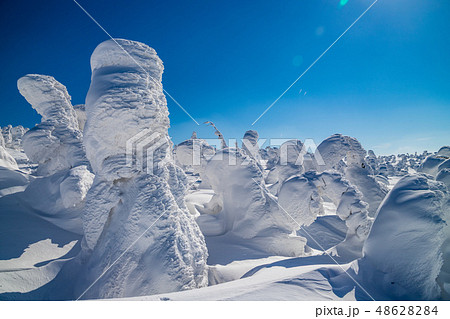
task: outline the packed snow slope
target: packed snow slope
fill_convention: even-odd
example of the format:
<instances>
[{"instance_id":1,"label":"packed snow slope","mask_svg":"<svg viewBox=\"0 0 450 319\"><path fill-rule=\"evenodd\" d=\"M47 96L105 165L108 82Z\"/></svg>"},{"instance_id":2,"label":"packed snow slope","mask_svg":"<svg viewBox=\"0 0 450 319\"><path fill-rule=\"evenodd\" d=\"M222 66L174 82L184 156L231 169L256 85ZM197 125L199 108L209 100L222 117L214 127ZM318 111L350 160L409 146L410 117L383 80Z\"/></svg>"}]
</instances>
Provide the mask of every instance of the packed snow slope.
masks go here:
<instances>
[{"instance_id":1,"label":"packed snow slope","mask_svg":"<svg viewBox=\"0 0 450 319\"><path fill-rule=\"evenodd\" d=\"M229 143L214 123L207 121L218 138L218 147L211 146L194 132L190 138L174 147L168 134L169 114L162 84L163 64L156 51L145 44L123 39L102 42L91 56L92 79L85 104L73 106L67 88L51 76L30 74L18 79L18 90L43 119L29 130L21 126L2 128L0 136L0 300L62 300L118 298L145 300L450 300L450 146L445 146L435 153L377 156L372 150L367 152L356 138L334 133L314 150L308 151L306 141L290 140L278 147L261 148L258 132L250 130L243 134L242 145Z\"/></svg>"}]
</instances>

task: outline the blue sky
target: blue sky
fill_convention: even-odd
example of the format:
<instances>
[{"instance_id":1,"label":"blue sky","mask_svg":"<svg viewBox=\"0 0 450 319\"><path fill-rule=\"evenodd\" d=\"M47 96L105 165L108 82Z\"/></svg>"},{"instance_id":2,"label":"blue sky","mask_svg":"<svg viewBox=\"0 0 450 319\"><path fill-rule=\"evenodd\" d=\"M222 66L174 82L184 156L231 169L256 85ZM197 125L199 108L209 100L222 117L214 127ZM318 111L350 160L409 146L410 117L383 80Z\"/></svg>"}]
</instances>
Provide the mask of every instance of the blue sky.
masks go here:
<instances>
[{"instance_id":1,"label":"blue sky","mask_svg":"<svg viewBox=\"0 0 450 319\"><path fill-rule=\"evenodd\" d=\"M433 151L450 142L450 42L447 37L450 26L450 1L434 0L381 0L281 99L252 127L252 122L352 23L374 0L349 0L343 7L340 0L227 1L207 0L175 1L99 0L93 1L79 0L80 4L114 37L141 41L155 48L165 65L163 87L178 100L198 122L213 121L227 138L241 138L247 129L256 129L264 138L313 138L317 143L335 132L357 137L366 148L382 154L428 150ZM73 104L83 104L90 82L89 58L94 48L109 37L83 13L72 0L20 1L7 0L0 3L1 55L0 126L10 124L31 127L41 119L16 90L16 80L27 73L51 74L68 88ZM176 143L188 138L194 129L200 137L213 138L211 127L197 125L168 98L171 123L170 133Z\"/></svg>"}]
</instances>

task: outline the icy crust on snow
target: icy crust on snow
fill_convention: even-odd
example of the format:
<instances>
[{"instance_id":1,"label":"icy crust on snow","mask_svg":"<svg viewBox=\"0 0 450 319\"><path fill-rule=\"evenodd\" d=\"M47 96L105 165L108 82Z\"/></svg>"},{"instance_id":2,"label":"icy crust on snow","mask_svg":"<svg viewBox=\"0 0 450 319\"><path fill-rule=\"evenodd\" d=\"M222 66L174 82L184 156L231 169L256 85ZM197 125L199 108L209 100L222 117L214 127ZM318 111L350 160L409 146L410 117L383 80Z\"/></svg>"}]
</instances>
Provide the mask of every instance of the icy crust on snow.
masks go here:
<instances>
[{"instance_id":1,"label":"icy crust on snow","mask_svg":"<svg viewBox=\"0 0 450 319\"><path fill-rule=\"evenodd\" d=\"M390 192L383 202L364 246L364 256L359 262L359 276L364 280L361 284L365 287L371 287L370 292L377 298L397 300L434 300L440 297L440 289L436 280L441 270L443 262L441 248L445 239L444 232L449 213L447 204L448 194L445 186L422 174L404 176Z\"/></svg>"},{"instance_id":2,"label":"icy crust on snow","mask_svg":"<svg viewBox=\"0 0 450 319\"><path fill-rule=\"evenodd\" d=\"M85 142L87 155L96 174L94 184L88 193L85 209L82 216L84 231L82 247L82 274L77 286L77 293L84 298L106 298L142 295L196 288L207 286L207 252L204 238L193 217L188 211L184 203L184 196L187 190L187 180L184 172L173 164L170 142L164 143L157 151L155 169L150 172L126 165L126 142L137 134L147 129L161 135L161 139L168 139L169 120L167 107L161 84L162 64L155 51L142 43L126 40L116 39L129 55L112 40L101 43L95 50L91 59L92 81L86 100ZM114 265L92 287L88 288L110 265Z\"/></svg>"},{"instance_id":3,"label":"icy crust on snow","mask_svg":"<svg viewBox=\"0 0 450 319\"><path fill-rule=\"evenodd\" d=\"M65 86L60 83L50 76L33 74L30 74L23 77L18 80L18 88L20 92L31 105L42 117L42 122L28 131L23 137L23 147L28 157L34 162L40 164L36 172L40 175L50 175L59 171L82 165L89 165L86 159L82 144L82 134L79 128L76 114L70 102L70 97Z\"/></svg>"},{"instance_id":4,"label":"icy crust on snow","mask_svg":"<svg viewBox=\"0 0 450 319\"><path fill-rule=\"evenodd\" d=\"M91 57L92 80L86 99L86 112L87 120L84 131L86 151L94 171L100 174L109 165L104 165L103 161L125 161L127 140L141 132L145 129L149 129L153 133L159 133L166 136L169 123L167 104L161 84L163 65L155 50L144 44L128 40L116 39L117 45L112 39L102 43L95 49ZM109 175L106 171L105 176Z\"/></svg>"},{"instance_id":5,"label":"icy crust on snow","mask_svg":"<svg viewBox=\"0 0 450 319\"><path fill-rule=\"evenodd\" d=\"M198 208L201 213L197 220L205 236L223 236L225 242L227 236L240 239L240 244L250 246L254 249L278 255L289 256L296 256L304 254L304 247L306 240L302 237L290 235L296 227L290 217L278 207L276 200L266 189L262 173L259 167L253 159L244 155L239 149L227 148L217 152L215 156L206 164L205 173L215 193L210 202Z\"/></svg>"},{"instance_id":6,"label":"icy crust on snow","mask_svg":"<svg viewBox=\"0 0 450 319\"><path fill-rule=\"evenodd\" d=\"M370 229L373 220L368 216L367 205L362 199L362 194L344 178L340 173L333 171L327 171L321 173L310 171L302 175L293 177L284 182L280 190L278 200L279 204L295 220L297 225L296 230L300 230L300 227L310 225L315 221L318 216L325 214L324 205L324 201L331 201L337 208L336 215L346 223L347 229L346 239L335 247L338 255L347 259L361 257L362 247ZM316 234L310 234L313 238Z\"/></svg>"}]
</instances>

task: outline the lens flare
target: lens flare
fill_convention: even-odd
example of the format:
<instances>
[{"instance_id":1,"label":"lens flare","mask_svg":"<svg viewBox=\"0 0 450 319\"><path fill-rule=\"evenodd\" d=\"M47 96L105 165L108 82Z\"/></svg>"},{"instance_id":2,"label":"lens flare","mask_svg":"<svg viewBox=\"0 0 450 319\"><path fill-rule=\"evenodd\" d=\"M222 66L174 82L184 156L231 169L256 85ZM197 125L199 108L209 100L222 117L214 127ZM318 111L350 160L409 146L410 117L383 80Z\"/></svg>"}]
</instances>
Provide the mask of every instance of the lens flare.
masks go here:
<instances>
[{"instance_id":1,"label":"lens flare","mask_svg":"<svg viewBox=\"0 0 450 319\"><path fill-rule=\"evenodd\" d=\"M340 6L343 6L347 4L349 0L340 0Z\"/></svg>"}]
</instances>

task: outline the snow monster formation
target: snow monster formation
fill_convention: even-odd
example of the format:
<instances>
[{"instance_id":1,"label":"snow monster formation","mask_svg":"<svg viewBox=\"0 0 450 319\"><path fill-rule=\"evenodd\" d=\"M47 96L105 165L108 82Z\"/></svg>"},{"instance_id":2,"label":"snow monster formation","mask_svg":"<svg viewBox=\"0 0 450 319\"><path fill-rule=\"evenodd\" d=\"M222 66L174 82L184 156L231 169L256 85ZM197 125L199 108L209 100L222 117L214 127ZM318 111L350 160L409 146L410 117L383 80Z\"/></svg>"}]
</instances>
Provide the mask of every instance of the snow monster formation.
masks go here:
<instances>
[{"instance_id":1,"label":"snow monster formation","mask_svg":"<svg viewBox=\"0 0 450 319\"><path fill-rule=\"evenodd\" d=\"M450 187L450 146L444 146L435 154L428 156L420 166L418 171L431 175L437 179L435 180L441 181L447 185L447 187Z\"/></svg>"},{"instance_id":2,"label":"snow monster formation","mask_svg":"<svg viewBox=\"0 0 450 319\"><path fill-rule=\"evenodd\" d=\"M404 176L394 187L383 202L366 241L363 250L364 257L358 261L360 282L372 295L376 300L435 300L442 297L448 298L450 291L449 287L450 277L450 259L443 266L443 253L449 255L448 242L447 246L443 245L448 231L447 223L449 219L448 192L444 185L431 179L426 174L417 174Z\"/></svg>"},{"instance_id":3,"label":"snow monster formation","mask_svg":"<svg viewBox=\"0 0 450 319\"><path fill-rule=\"evenodd\" d=\"M47 176L59 171L69 169L74 167L88 164L82 145L82 134L79 128L76 114L74 108L70 102L71 98L67 91L66 87L50 76L34 74L30 74L23 77L18 80L18 88L20 92L31 105L42 117L42 122L28 131L23 137L23 147L28 157L34 162L39 164L37 174L43 176Z\"/></svg>"},{"instance_id":4,"label":"snow monster formation","mask_svg":"<svg viewBox=\"0 0 450 319\"><path fill-rule=\"evenodd\" d=\"M14 158L10 155L4 147L0 144L0 165L1 167L5 167L9 169L16 170L18 169L18 167L17 163Z\"/></svg>"},{"instance_id":5,"label":"snow monster formation","mask_svg":"<svg viewBox=\"0 0 450 319\"><path fill-rule=\"evenodd\" d=\"M242 140L242 149L245 153L248 156L252 157L257 163L261 163L261 157L259 153L259 148L258 141L259 135L257 131L253 130L249 130L245 132L245 133Z\"/></svg>"},{"instance_id":6,"label":"snow monster formation","mask_svg":"<svg viewBox=\"0 0 450 319\"><path fill-rule=\"evenodd\" d=\"M270 189L271 193L277 196L281 186L286 180L293 176L297 175L301 175L305 170L303 164L303 151L304 147L303 143L299 140L290 140L283 143L280 147L279 152L279 156L278 161L269 172L266 179L266 184L271 184Z\"/></svg>"},{"instance_id":7,"label":"snow monster formation","mask_svg":"<svg viewBox=\"0 0 450 319\"><path fill-rule=\"evenodd\" d=\"M118 39L103 42L94 51L91 58L92 79L86 102L86 118L84 141L87 155L96 174L94 183L88 194L83 217L84 237L82 242L81 275L75 292L81 299L124 297L155 294L202 287L207 285L207 252L204 238L193 217L186 208L183 197L188 187L186 177L180 168L174 165L172 146L168 139L169 122L167 104L161 84L163 64L153 49L144 44L128 40ZM127 163L127 142L140 136L144 139L150 136L158 136L159 147L154 150L153 169L144 169L135 163ZM145 150L136 148L131 155L137 156Z\"/></svg>"},{"instance_id":8,"label":"snow monster formation","mask_svg":"<svg viewBox=\"0 0 450 319\"><path fill-rule=\"evenodd\" d=\"M336 253L340 256L349 260L361 257L363 244L367 237L373 220L368 216L367 207L367 203L362 201L362 194L343 177L340 173L333 171L327 171L322 173L318 173L314 171L309 171L300 176L294 176L283 183L280 190L278 200L279 204L297 221L298 225L297 230L302 226L309 226L315 221L317 217L324 214L324 200L330 200L336 207L336 215L346 223L347 229L346 239L335 247ZM312 238L316 234L310 234Z\"/></svg>"},{"instance_id":9,"label":"snow monster formation","mask_svg":"<svg viewBox=\"0 0 450 319\"><path fill-rule=\"evenodd\" d=\"M9 125L1 129L0 136L1 134L4 140L4 144L3 146L8 148L15 149L21 149L22 145L22 138L24 134L29 130L20 125L15 127L11 126L13 125Z\"/></svg>"},{"instance_id":10,"label":"snow monster formation","mask_svg":"<svg viewBox=\"0 0 450 319\"><path fill-rule=\"evenodd\" d=\"M0 134L0 165L1 167L5 167L9 169L18 169L17 163L16 162L14 158L9 154L5 148L5 142L2 134Z\"/></svg>"},{"instance_id":11,"label":"snow monster formation","mask_svg":"<svg viewBox=\"0 0 450 319\"><path fill-rule=\"evenodd\" d=\"M446 160L446 161L439 165L438 170L438 172L436 176L436 180L439 181L443 182L447 187L450 191L450 158Z\"/></svg>"},{"instance_id":12,"label":"snow monster formation","mask_svg":"<svg viewBox=\"0 0 450 319\"><path fill-rule=\"evenodd\" d=\"M81 223L77 223L79 212L83 207L86 194L93 181L93 175L90 171L90 166L85 154L82 142L82 134L79 128L76 114L71 103L71 98L67 91L66 87L50 76L34 74L30 74L18 79L18 89L25 98L42 117L41 123L26 132L23 136L23 145L26 155L34 162L39 164L35 174L39 177L29 185L23 195L23 200L38 211L44 212L44 218L58 224L62 228L78 233L82 232ZM60 224L56 215L64 214L69 219L74 219L74 223ZM49 205L50 201L54 205Z\"/></svg>"},{"instance_id":13,"label":"snow monster formation","mask_svg":"<svg viewBox=\"0 0 450 319\"><path fill-rule=\"evenodd\" d=\"M262 253L289 256L298 256L303 255L306 241L303 237L292 235L293 231L298 227L292 219L283 211L279 208L275 197L269 193L265 185L262 171L254 159L248 156L241 150L234 148L225 148L217 152L208 162L205 169L205 174L215 193L210 202L202 207L198 207L201 214L197 220L207 239L211 254L219 254L227 245L246 246L253 252L257 251ZM221 247L219 252L215 251L210 247Z\"/></svg>"},{"instance_id":14,"label":"snow monster formation","mask_svg":"<svg viewBox=\"0 0 450 319\"><path fill-rule=\"evenodd\" d=\"M322 142L317 148L324 161L325 165L320 167L320 171L333 169L341 172L350 183L356 186L359 191L363 194L363 200L369 204L368 210L370 217L374 217L380 204L385 197L388 191L384 184L378 182L373 175L373 170L365 160L366 152L357 139L339 134L334 134Z\"/></svg>"}]
</instances>

